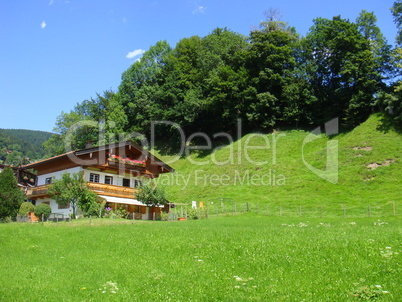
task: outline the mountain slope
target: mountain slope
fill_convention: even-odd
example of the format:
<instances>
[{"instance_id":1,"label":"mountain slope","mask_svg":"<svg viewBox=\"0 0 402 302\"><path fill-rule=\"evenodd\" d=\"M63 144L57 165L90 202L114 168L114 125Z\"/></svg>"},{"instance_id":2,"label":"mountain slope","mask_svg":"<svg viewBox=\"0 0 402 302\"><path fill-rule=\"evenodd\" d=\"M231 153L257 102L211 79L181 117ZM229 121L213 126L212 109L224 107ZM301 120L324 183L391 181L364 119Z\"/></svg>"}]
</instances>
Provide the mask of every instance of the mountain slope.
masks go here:
<instances>
[{"instance_id":1,"label":"mountain slope","mask_svg":"<svg viewBox=\"0 0 402 302\"><path fill-rule=\"evenodd\" d=\"M49 139L52 134L48 132L31 130L19 129L0 129L0 160L6 161L6 156L12 152L18 152L18 155L30 158L32 160L39 159L44 156L44 150L42 146L43 142Z\"/></svg>"},{"instance_id":2,"label":"mountain slope","mask_svg":"<svg viewBox=\"0 0 402 302\"><path fill-rule=\"evenodd\" d=\"M366 210L368 205L391 207L393 203L402 204L401 184L402 176L401 162L402 136L392 131L385 133L376 130L380 124L380 115L374 115L352 131L329 138L323 135L307 143L308 132L296 130L258 136L249 134L232 144L205 156L195 154L171 163L177 173L169 175L162 175L158 181L165 186L170 199L174 202L182 202L189 203L193 200L211 202L224 198L229 198L238 203L244 203L279 206L328 207L358 207ZM327 143L338 145L338 167L337 171L338 179L337 183L332 183L313 172L314 168L322 170L317 172L325 174L327 154ZM160 156L168 162L172 158ZM258 149L250 146L261 146ZM225 162L230 161L224 164L215 164ZM207 164L200 165L201 161Z\"/></svg>"}]
</instances>

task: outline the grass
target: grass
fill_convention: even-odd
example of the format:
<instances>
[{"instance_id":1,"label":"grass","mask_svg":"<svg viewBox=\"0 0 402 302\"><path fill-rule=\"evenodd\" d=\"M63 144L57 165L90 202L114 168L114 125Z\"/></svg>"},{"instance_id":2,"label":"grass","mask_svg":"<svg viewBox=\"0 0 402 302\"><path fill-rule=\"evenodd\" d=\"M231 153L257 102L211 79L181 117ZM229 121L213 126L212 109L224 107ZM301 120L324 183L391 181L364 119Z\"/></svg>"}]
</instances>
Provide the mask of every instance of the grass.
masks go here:
<instances>
[{"instance_id":1,"label":"grass","mask_svg":"<svg viewBox=\"0 0 402 302\"><path fill-rule=\"evenodd\" d=\"M92 224L87 220L60 223L28 224L13 223L0 225L0 258L0 301L277 301L358 301L363 300L398 301L402 299L401 232L402 222L395 218L360 218L356 219L322 218L270 217L250 214L181 222L149 222L113 221L105 219L92 220Z\"/></svg>"},{"instance_id":2,"label":"grass","mask_svg":"<svg viewBox=\"0 0 402 302\"><path fill-rule=\"evenodd\" d=\"M386 133L379 131L381 117L373 114L367 121L349 132L340 134L330 139L325 135L302 146L305 139L309 133L299 130L285 131L257 136L249 134L237 141L208 155L194 152L189 156L171 163L177 172L163 175L157 180L166 187L169 199L173 202L190 203L191 199L208 203L215 202L222 197L231 199L239 204L247 203L273 207L311 207L338 210L344 207L366 209L370 206L384 209L384 215L389 215L394 202L401 215L402 195L400 191L400 182L402 178L401 160L402 136L391 130ZM338 183L332 183L314 174L303 161L303 155L306 162L316 168L322 170L326 168L327 142L338 142ZM372 163L384 164L388 160L392 160L388 166L381 166L372 170L366 166ZM159 156L168 161L171 157Z\"/></svg>"}]
</instances>

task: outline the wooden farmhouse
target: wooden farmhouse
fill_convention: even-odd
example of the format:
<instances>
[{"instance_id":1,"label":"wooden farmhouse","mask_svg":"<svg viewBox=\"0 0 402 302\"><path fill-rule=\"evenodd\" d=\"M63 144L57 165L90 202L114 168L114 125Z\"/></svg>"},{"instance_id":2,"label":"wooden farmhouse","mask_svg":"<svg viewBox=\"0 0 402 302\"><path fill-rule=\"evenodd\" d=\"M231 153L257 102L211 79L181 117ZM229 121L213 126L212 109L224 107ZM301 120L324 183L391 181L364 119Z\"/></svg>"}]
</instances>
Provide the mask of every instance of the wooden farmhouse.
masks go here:
<instances>
[{"instance_id":1,"label":"wooden farmhouse","mask_svg":"<svg viewBox=\"0 0 402 302\"><path fill-rule=\"evenodd\" d=\"M175 172L172 168L135 143L130 141L96 147L88 146L84 149L73 151L57 156L26 165L24 169L32 169L36 171L37 177L34 187L28 188L26 194L28 198L34 201L35 205L46 203L50 205L53 214L61 218L67 218L72 212L72 208L59 206L47 193L48 187L54 179L60 179L64 173L81 173L88 184L89 188L97 194L99 202L106 201L106 206L115 209L125 209L129 214L130 219L152 219L161 212L161 207L149 207L137 200L135 195L141 187L144 180L156 178L162 173Z\"/></svg>"}]
</instances>

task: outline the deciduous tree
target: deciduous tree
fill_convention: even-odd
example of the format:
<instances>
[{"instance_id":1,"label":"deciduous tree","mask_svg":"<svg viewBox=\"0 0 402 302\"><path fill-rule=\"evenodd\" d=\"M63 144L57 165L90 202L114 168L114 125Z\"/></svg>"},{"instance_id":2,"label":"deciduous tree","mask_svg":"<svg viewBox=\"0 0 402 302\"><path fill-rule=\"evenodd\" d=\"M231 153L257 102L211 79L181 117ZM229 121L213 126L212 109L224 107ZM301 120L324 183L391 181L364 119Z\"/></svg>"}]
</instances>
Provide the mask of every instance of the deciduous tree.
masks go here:
<instances>
[{"instance_id":1,"label":"deciduous tree","mask_svg":"<svg viewBox=\"0 0 402 302\"><path fill-rule=\"evenodd\" d=\"M87 209L91 203L95 203L97 196L94 192L89 189L87 183L84 179L81 173L64 173L61 179L57 180L54 180L53 184L50 185L48 189L48 194L55 200L57 204L64 206L68 206L70 205L73 211L72 215L74 219L76 215L77 206L83 209Z\"/></svg>"},{"instance_id":2,"label":"deciduous tree","mask_svg":"<svg viewBox=\"0 0 402 302\"><path fill-rule=\"evenodd\" d=\"M168 201L166 198L164 189L160 187L158 187L155 183L151 182L143 185L138 193L136 193L136 199L149 206L156 206L165 205Z\"/></svg>"}]
</instances>

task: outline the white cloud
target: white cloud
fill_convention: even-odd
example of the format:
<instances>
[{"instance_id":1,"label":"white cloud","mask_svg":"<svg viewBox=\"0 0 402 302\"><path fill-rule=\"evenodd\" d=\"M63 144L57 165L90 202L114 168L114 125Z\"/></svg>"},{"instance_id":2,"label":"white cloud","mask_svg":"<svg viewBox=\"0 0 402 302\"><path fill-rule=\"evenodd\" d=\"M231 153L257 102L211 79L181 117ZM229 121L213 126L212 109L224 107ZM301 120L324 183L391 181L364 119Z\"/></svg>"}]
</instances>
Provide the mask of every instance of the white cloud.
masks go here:
<instances>
[{"instance_id":1,"label":"white cloud","mask_svg":"<svg viewBox=\"0 0 402 302\"><path fill-rule=\"evenodd\" d=\"M45 21L42 21L41 26L42 29L44 29L47 25Z\"/></svg>"},{"instance_id":2,"label":"white cloud","mask_svg":"<svg viewBox=\"0 0 402 302\"><path fill-rule=\"evenodd\" d=\"M54 0L50 0L49 5L50 7L54 2Z\"/></svg>"},{"instance_id":3,"label":"white cloud","mask_svg":"<svg viewBox=\"0 0 402 302\"><path fill-rule=\"evenodd\" d=\"M205 12L207 8L208 7L202 6L197 6L197 8L193 10L193 14L205 14Z\"/></svg>"},{"instance_id":4,"label":"white cloud","mask_svg":"<svg viewBox=\"0 0 402 302\"><path fill-rule=\"evenodd\" d=\"M131 59L135 57L143 54L144 52L145 54L145 50L139 49L137 49L133 51L128 53L126 56L126 58Z\"/></svg>"}]
</instances>

